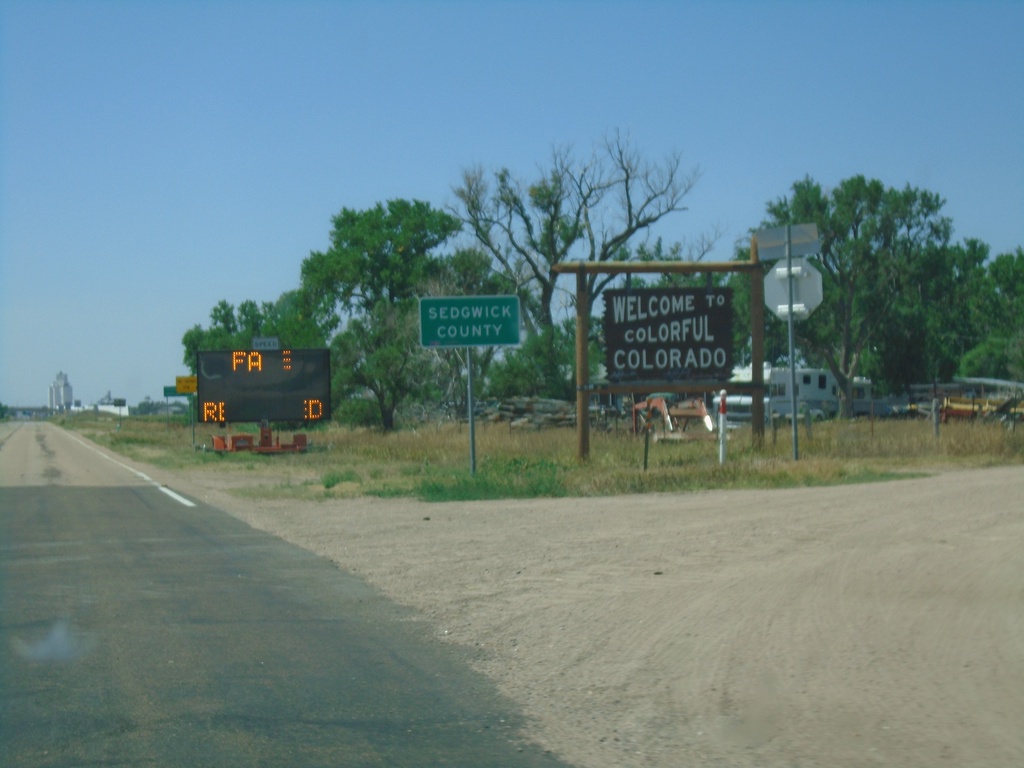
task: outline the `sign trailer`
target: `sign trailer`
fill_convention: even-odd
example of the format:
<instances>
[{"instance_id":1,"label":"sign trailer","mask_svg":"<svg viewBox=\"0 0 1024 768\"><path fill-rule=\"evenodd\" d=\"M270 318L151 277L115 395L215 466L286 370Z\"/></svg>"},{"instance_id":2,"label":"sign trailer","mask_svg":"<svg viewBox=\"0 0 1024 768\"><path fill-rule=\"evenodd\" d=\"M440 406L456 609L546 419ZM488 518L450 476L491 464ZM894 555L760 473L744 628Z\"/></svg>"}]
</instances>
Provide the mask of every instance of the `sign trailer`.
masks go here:
<instances>
[{"instance_id":1,"label":"sign trailer","mask_svg":"<svg viewBox=\"0 0 1024 768\"><path fill-rule=\"evenodd\" d=\"M197 375L190 384L197 395L197 417L200 422L224 425L241 422L258 422L261 426L258 444L250 434L213 436L214 450L248 450L267 453L306 450L306 435L296 434L291 445L273 441L270 424L275 421L313 423L331 420L330 378L330 353L328 349L280 349L268 344L262 349L199 351L196 358ZM183 391L179 378L178 392Z\"/></svg>"}]
</instances>

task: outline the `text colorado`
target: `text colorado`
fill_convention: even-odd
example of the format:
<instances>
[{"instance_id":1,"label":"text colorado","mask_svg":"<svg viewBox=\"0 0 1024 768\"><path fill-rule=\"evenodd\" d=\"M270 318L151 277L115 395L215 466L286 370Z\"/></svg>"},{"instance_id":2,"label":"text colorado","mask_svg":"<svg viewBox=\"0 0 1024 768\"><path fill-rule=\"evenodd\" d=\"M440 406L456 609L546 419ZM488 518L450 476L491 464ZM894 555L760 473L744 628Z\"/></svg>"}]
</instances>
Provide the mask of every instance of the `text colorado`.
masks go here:
<instances>
[{"instance_id":1,"label":"text colorado","mask_svg":"<svg viewBox=\"0 0 1024 768\"><path fill-rule=\"evenodd\" d=\"M732 328L731 289L719 288L708 290L677 288L614 290L605 292L606 364L610 381L699 379L704 380L727 379L731 372L732 345Z\"/></svg>"}]
</instances>

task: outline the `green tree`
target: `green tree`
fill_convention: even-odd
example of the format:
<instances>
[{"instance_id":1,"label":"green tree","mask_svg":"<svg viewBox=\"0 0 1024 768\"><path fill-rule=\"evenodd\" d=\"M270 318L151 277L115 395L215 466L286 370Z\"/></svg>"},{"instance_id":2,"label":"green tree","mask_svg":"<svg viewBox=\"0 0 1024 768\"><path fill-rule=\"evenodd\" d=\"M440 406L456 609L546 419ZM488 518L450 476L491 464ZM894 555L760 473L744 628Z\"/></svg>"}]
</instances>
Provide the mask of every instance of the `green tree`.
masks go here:
<instances>
[{"instance_id":1,"label":"green tree","mask_svg":"<svg viewBox=\"0 0 1024 768\"><path fill-rule=\"evenodd\" d=\"M347 318L344 330L333 339L331 344L335 386L332 393L337 411L345 412L344 402L369 395L377 403L382 428L394 430L396 409L407 399L426 396L436 382L434 358L419 346L416 296L444 277L444 260L433 252L457 232L461 225L457 218L419 201L392 200L363 212L345 209L332 219L331 246L326 252L313 252L302 264L302 294L317 310L317 318L330 330L341 324L342 314Z\"/></svg>"},{"instance_id":2,"label":"green tree","mask_svg":"<svg viewBox=\"0 0 1024 768\"><path fill-rule=\"evenodd\" d=\"M299 289L294 289L284 292L274 303L264 302L261 309L262 322L254 335L278 337L282 343L294 348L321 348L326 346L330 331L319 322L316 307L311 298Z\"/></svg>"},{"instance_id":3,"label":"green tree","mask_svg":"<svg viewBox=\"0 0 1024 768\"><path fill-rule=\"evenodd\" d=\"M196 371L196 352L203 350L210 350L240 348L248 348L249 342L239 345L238 328L234 306L225 300L220 300L210 312L210 325L205 329L198 323L184 333L182 341L184 349L183 362L194 375Z\"/></svg>"},{"instance_id":4,"label":"green tree","mask_svg":"<svg viewBox=\"0 0 1024 768\"><path fill-rule=\"evenodd\" d=\"M318 348L326 345L327 332L317 322L316 313L305 296L297 290L284 292L275 303L265 302L261 305L252 300L243 301L237 309L225 300L219 301L210 312L210 324L206 329L197 323L183 335L183 363L195 374L196 351L204 350L233 349L249 349L254 336L276 336L284 346L299 348Z\"/></svg>"},{"instance_id":5,"label":"green tree","mask_svg":"<svg viewBox=\"0 0 1024 768\"><path fill-rule=\"evenodd\" d=\"M893 303L888 321L877 330L870 345L870 354L865 355L864 373L881 382L892 392L907 392L912 384L933 381L949 381L956 372L962 358L979 334L981 314L976 310L985 302L985 262L988 256L987 245L971 240L963 244L932 243L922 248L907 266L907 273L897 301Z\"/></svg>"},{"instance_id":6,"label":"green tree","mask_svg":"<svg viewBox=\"0 0 1024 768\"><path fill-rule=\"evenodd\" d=\"M809 177L792 185L792 194L767 205L768 226L807 222L817 223L821 242L820 267L823 274L824 302L808 319L797 324L797 339L804 355L827 365L840 383L844 396L844 415L850 414L853 377L859 373L863 356L888 326L906 323L907 295L916 292L924 261L941 262L951 234L951 221L940 214L944 201L935 194L908 186L902 189L887 188L879 181L857 176L846 179L828 193ZM901 375L907 379L921 376L919 370L907 371ZM933 295L931 299L950 300L947 295ZM942 294L941 285L936 285L936 294Z\"/></svg>"},{"instance_id":7,"label":"green tree","mask_svg":"<svg viewBox=\"0 0 1024 768\"><path fill-rule=\"evenodd\" d=\"M998 255L988 266L987 271L991 283L992 305L987 309L991 314L991 321L994 327L1013 332L1024 331L1024 248L1018 246L1013 254L1007 253Z\"/></svg>"},{"instance_id":8,"label":"green tree","mask_svg":"<svg viewBox=\"0 0 1024 768\"><path fill-rule=\"evenodd\" d=\"M232 336L238 332L238 325L234 306L225 300L221 299L214 307L211 311L210 316L211 323L210 330L216 329L222 331L226 334Z\"/></svg>"},{"instance_id":9,"label":"green tree","mask_svg":"<svg viewBox=\"0 0 1024 768\"><path fill-rule=\"evenodd\" d=\"M1009 378L1013 377L1011 370L1013 363L1011 356L1013 352L1014 338L989 337L969 350L959 362L958 375L965 377Z\"/></svg>"},{"instance_id":10,"label":"green tree","mask_svg":"<svg viewBox=\"0 0 1024 768\"><path fill-rule=\"evenodd\" d=\"M520 347L508 350L491 367L491 374L487 387L487 393L490 397L501 398L516 396L533 396L565 400L572 400L575 396L575 319L567 319L560 324L528 337ZM589 357L591 374L595 374L599 363L599 351L596 344L591 344Z\"/></svg>"},{"instance_id":11,"label":"green tree","mask_svg":"<svg viewBox=\"0 0 1024 768\"><path fill-rule=\"evenodd\" d=\"M332 394L341 412L345 411L345 400L371 398L376 403L380 426L388 432L396 427L395 414L400 404L411 397L424 396L429 390L433 375L432 360L419 345L418 304L416 298L393 302L382 300L369 310L351 318L343 331L335 336L331 343L332 357Z\"/></svg>"},{"instance_id":12,"label":"green tree","mask_svg":"<svg viewBox=\"0 0 1024 768\"><path fill-rule=\"evenodd\" d=\"M452 237L461 227L460 220L421 201L391 200L385 205L378 203L374 208L364 211L344 209L332 219L331 246L326 252L314 252L303 262L301 271L302 287L329 313L338 309L370 311L381 301L394 303L415 296L417 291L439 271L439 260L432 252Z\"/></svg>"},{"instance_id":13,"label":"green tree","mask_svg":"<svg viewBox=\"0 0 1024 768\"><path fill-rule=\"evenodd\" d=\"M1011 377L1015 379L1019 382L1024 381L1024 330L1014 336L1010 341L1007 352L1008 364L1008 371Z\"/></svg>"},{"instance_id":14,"label":"green tree","mask_svg":"<svg viewBox=\"0 0 1024 768\"><path fill-rule=\"evenodd\" d=\"M1021 356L1021 342L1024 337L1024 249L1018 247L1014 253L1001 254L987 263L984 280L985 288L977 302L977 335L971 348L963 357L958 373L965 376L1024 379L1024 360Z\"/></svg>"}]
</instances>

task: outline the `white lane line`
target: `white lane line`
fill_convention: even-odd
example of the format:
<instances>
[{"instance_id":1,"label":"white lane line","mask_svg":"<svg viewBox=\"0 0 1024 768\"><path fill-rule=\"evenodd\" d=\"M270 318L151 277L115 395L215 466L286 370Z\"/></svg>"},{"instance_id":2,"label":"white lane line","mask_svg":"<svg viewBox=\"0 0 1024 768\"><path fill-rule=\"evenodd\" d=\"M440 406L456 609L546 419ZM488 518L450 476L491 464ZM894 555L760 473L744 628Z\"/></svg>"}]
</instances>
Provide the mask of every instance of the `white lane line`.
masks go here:
<instances>
[{"instance_id":1,"label":"white lane line","mask_svg":"<svg viewBox=\"0 0 1024 768\"><path fill-rule=\"evenodd\" d=\"M195 503L180 495L165 486L160 484L145 474L117 460L97 449L97 448L82 440L73 434L65 430L65 433L74 440L95 453L130 472L158 489L183 505L189 507L196 507Z\"/></svg>"},{"instance_id":2,"label":"white lane line","mask_svg":"<svg viewBox=\"0 0 1024 768\"><path fill-rule=\"evenodd\" d=\"M165 486L154 483L158 488L162 492L183 505L194 508L195 504L186 498L176 493L176 492Z\"/></svg>"}]
</instances>

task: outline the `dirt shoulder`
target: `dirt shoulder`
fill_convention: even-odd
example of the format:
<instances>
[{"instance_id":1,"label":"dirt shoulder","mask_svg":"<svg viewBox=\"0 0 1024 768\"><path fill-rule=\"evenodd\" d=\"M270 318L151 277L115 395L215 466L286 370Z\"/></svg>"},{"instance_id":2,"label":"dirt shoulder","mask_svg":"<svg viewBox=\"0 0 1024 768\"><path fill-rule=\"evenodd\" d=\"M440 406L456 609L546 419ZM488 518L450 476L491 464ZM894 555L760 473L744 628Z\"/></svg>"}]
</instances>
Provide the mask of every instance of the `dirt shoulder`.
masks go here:
<instances>
[{"instance_id":1,"label":"dirt shoulder","mask_svg":"<svg viewBox=\"0 0 1024 768\"><path fill-rule=\"evenodd\" d=\"M1024 764L1024 504L1024 472L1018 467L943 473L930 478L834 488L431 505L407 500L356 499L315 502L252 502L222 492L201 472L172 478L187 491L257 527L329 558L399 602L417 608L443 640L468 648L474 664L522 707L534 725L528 736L579 766L758 765L915 766Z\"/></svg>"}]
</instances>

